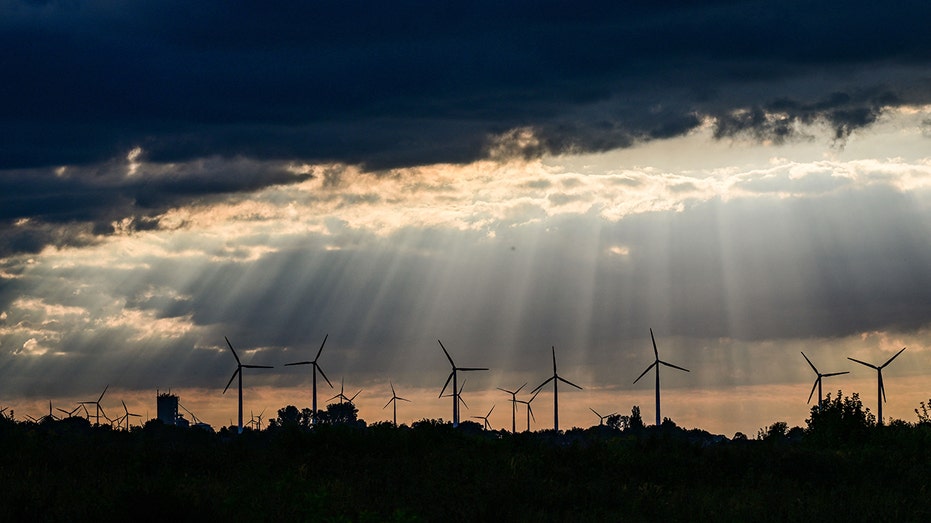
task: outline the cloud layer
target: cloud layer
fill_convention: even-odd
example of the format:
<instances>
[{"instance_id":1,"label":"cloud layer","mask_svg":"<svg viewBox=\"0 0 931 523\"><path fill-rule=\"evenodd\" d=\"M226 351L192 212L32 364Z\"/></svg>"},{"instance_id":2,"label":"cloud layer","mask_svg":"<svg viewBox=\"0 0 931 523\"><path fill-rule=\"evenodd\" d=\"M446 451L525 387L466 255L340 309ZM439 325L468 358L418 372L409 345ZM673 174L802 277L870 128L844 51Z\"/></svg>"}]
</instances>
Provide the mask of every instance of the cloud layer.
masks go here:
<instances>
[{"instance_id":1,"label":"cloud layer","mask_svg":"<svg viewBox=\"0 0 931 523\"><path fill-rule=\"evenodd\" d=\"M0 168L95 164L142 146L151 162L174 162L218 155L367 165L371 169L438 163L466 163L486 156L497 138L519 128L532 129L538 141L520 151L526 155L609 150L639 141L679 135L714 117L719 136L745 132L779 140L792 135L794 124L821 120L832 126L840 140L857 127L871 123L885 107L928 102L931 8L919 1L880 5L869 2L786 2L744 1L695 3L601 2L571 7L563 2L480 2L458 7L399 2L378 6L326 1L273 7L257 2L144 2L126 6L103 2L20 2L4 1L0 41L6 79L0 91Z\"/></svg>"}]
</instances>

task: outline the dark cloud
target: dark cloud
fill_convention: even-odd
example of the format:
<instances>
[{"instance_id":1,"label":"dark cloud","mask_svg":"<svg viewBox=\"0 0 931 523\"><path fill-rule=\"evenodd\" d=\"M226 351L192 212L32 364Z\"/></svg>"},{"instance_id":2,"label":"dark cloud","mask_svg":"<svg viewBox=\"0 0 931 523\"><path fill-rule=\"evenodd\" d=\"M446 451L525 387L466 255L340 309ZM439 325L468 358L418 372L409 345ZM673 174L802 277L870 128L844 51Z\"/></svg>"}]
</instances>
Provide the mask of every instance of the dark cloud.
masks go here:
<instances>
[{"instance_id":1,"label":"dark cloud","mask_svg":"<svg viewBox=\"0 0 931 523\"><path fill-rule=\"evenodd\" d=\"M102 164L58 170L40 169L5 171L0 179L0 257L17 252L37 252L47 244L59 246L92 244L94 236L112 234L114 230L113 223L128 220L125 224L133 230L150 230L157 227L157 221L152 218L170 208L208 199L214 196L254 191L271 185L297 183L310 175L297 175L287 170L286 165L278 162L258 162L241 158L206 158L182 164L139 163L134 167L129 160L112 160Z\"/></svg>"},{"instance_id":2,"label":"dark cloud","mask_svg":"<svg viewBox=\"0 0 931 523\"><path fill-rule=\"evenodd\" d=\"M533 129L539 140L514 152L525 155L613 149L640 140L675 136L696 127L704 116L719 117L718 135L746 132L768 137L789 135L788 122L823 120L834 126L838 140L874 120L885 105L931 102L926 72L931 54L931 9L923 2L819 2L715 1L696 3L600 2L569 6L563 2L482 2L461 6L426 6L418 2L365 5L342 2L315 2L270 6L257 2L140 2L125 6L101 2L7 2L0 7L0 56L5 79L0 89L0 169L101 163L140 145L154 162L183 161L199 157L243 155L259 159L336 160L377 169L437 162L465 162L488 154L494 138L516 128ZM778 109L785 121L763 117Z\"/></svg>"},{"instance_id":3,"label":"dark cloud","mask_svg":"<svg viewBox=\"0 0 931 523\"><path fill-rule=\"evenodd\" d=\"M786 98L779 99L762 106L746 108L726 114L716 115L714 135L718 138L742 134L750 134L759 140L770 139L777 143L782 143L791 138L797 138L797 124L810 124L821 121L833 128L835 141L842 144L853 130L866 126L875 122L885 108L902 104L901 99L891 91L850 93L836 92L823 99L810 103L805 103Z\"/></svg>"}]
</instances>

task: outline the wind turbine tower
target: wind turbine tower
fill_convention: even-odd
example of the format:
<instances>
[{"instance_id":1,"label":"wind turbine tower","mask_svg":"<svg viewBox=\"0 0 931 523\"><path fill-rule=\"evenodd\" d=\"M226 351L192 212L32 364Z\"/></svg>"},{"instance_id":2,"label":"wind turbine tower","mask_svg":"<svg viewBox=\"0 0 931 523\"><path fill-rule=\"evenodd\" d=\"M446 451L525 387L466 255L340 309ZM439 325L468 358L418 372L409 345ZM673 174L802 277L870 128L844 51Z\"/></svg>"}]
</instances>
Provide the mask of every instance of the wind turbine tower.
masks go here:
<instances>
[{"instance_id":1,"label":"wind turbine tower","mask_svg":"<svg viewBox=\"0 0 931 523\"><path fill-rule=\"evenodd\" d=\"M329 386L333 389L333 385L329 381L325 374L320 367L317 362L328 337L327 333L322 343L315 358L311 361L306 361L290 363L285 364L285 366L306 365L312 365L312 372L313 376L312 381L312 423L316 425L317 407L317 372L319 372L324 378Z\"/></svg>"},{"instance_id":2,"label":"wind turbine tower","mask_svg":"<svg viewBox=\"0 0 931 523\"><path fill-rule=\"evenodd\" d=\"M874 369L877 371L878 381L878 421L881 426L883 423L882 406L886 400L882 375L882 369L887 366L907 348L904 347L882 365L878 366L848 357L852 361L859 363L863 365Z\"/></svg>"},{"instance_id":3,"label":"wind turbine tower","mask_svg":"<svg viewBox=\"0 0 931 523\"><path fill-rule=\"evenodd\" d=\"M660 381L659 368L660 364L673 368L687 372L691 372L689 370L666 362L659 359L658 355L658 351L652 329L650 329L651 338L654 350L655 357L655 361L649 366L643 372L633 383L637 383L650 369L655 368L655 388L656 410L656 425L657 427L661 425L660 397Z\"/></svg>"},{"instance_id":4,"label":"wind turbine tower","mask_svg":"<svg viewBox=\"0 0 931 523\"><path fill-rule=\"evenodd\" d=\"M224 395L238 374L238 432L240 435L243 431L243 397L242 368L273 368L272 366L254 365L243 365L229 340L225 336L225 339L235 358L237 363L237 367L223 391Z\"/></svg>"},{"instance_id":5,"label":"wind turbine tower","mask_svg":"<svg viewBox=\"0 0 931 523\"><path fill-rule=\"evenodd\" d=\"M542 388L544 386L551 381L554 383L554 430L558 433L558 382L561 381L578 389L583 390L581 387L563 378L558 375L555 354L555 348L553 345L552 349L553 371L553 375L531 391L532 393L539 392Z\"/></svg>"},{"instance_id":6,"label":"wind turbine tower","mask_svg":"<svg viewBox=\"0 0 931 523\"><path fill-rule=\"evenodd\" d=\"M451 380L453 385L453 427L458 427L459 423L459 388L457 387L458 371L486 371L490 369L486 368L477 368L457 367L445 347L440 340L437 340L448 360L452 369L450 374L445 383L443 388L440 393L439 397L443 397L444 393Z\"/></svg>"},{"instance_id":7,"label":"wind turbine tower","mask_svg":"<svg viewBox=\"0 0 931 523\"><path fill-rule=\"evenodd\" d=\"M533 414L531 405L532 401L536 398L540 391L535 392L530 399L525 401L523 400L517 400L518 403L526 404L527 408L527 432L530 432L531 426L530 422L532 417L535 422L535 417Z\"/></svg>"}]
</instances>

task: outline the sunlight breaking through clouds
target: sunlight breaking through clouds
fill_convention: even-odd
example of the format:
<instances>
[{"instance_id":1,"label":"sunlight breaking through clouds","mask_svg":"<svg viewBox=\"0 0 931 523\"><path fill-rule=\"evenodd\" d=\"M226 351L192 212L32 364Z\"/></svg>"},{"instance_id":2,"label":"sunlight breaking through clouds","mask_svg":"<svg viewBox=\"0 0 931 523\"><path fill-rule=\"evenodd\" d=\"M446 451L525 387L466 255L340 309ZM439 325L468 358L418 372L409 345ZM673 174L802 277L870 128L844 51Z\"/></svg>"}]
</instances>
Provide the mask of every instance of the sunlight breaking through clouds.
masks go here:
<instances>
[{"instance_id":1,"label":"sunlight breaking through clouds","mask_svg":"<svg viewBox=\"0 0 931 523\"><path fill-rule=\"evenodd\" d=\"M473 397L493 400L490 389L545 371L545 349L555 343L568 370L587 381L599 403L614 393L624 402L640 402L649 393L631 386L624 370L640 365L650 351L644 333L649 326L662 333L663 351L696 373L671 383L670 400L695 394L718 399L722 387L789 387L807 379L805 366L779 367L813 345L831 347L832 362L843 362L840 352L870 357L909 345L909 356L925 362L931 337L916 288L931 279L924 268L931 257L925 241L931 230L931 159L908 150L888 157L860 158L849 151L869 137L851 136L846 151L807 157L763 144L746 163L703 160L691 168L612 160L612 154L432 165L372 172L343 164L288 164L292 181L177 203L151 215L116 216L81 245L65 244L0 260L0 276L14 298L0 304L0 347L30 372L54 356L65 356L76 365L118 374L128 383L222 388L231 361L222 337L228 335L243 356L260 364L280 365L289 354L312 352L324 332L332 334L326 372L375 388L389 378L413 390L432 390L443 355L431 353L436 336L496 371L470 381ZM256 388L296 390L304 379L297 373L271 372L249 378ZM723 415L711 400L668 410L690 420ZM704 130L675 146L719 148ZM144 161L139 153L136 177L171 171ZM625 154L651 158L657 143ZM65 380L70 370L59 366L46 380ZM760 361L778 370L763 376L753 368ZM431 415L443 416L446 403L438 401ZM527 129L516 138L533 146ZM889 412L906 412L901 402Z\"/></svg>"}]
</instances>

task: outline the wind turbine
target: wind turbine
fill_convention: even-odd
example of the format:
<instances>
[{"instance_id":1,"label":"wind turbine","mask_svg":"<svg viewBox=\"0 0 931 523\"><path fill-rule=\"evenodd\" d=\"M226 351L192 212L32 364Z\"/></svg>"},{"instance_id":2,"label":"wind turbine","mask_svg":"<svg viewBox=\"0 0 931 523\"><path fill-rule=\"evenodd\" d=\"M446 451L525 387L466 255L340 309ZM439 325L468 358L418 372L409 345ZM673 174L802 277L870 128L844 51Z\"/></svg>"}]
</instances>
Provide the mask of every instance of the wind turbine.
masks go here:
<instances>
[{"instance_id":1,"label":"wind turbine","mask_svg":"<svg viewBox=\"0 0 931 523\"><path fill-rule=\"evenodd\" d=\"M241 434L243 430L243 417L242 382L243 368L273 368L272 366L252 365L243 365L228 338L224 337L237 362L237 367L223 391L224 395L238 374L238 433Z\"/></svg>"},{"instance_id":2,"label":"wind turbine","mask_svg":"<svg viewBox=\"0 0 931 523\"><path fill-rule=\"evenodd\" d=\"M52 421L57 421L61 418L59 418L53 415L53 412L52 403L50 399L49 404L49 413L47 416L43 416L38 420L39 422Z\"/></svg>"},{"instance_id":3,"label":"wind turbine","mask_svg":"<svg viewBox=\"0 0 931 523\"><path fill-rule=\"evenodd\" d=\"M533 414L531 405L532 401L536 398L540 391L535 392L530 399L525 401L523 400L517 400L518 403L521 403L527 405L527 432L530 432L530 422L532 417L535 422L535 417Z\"/></svg>"},{"instance_id":4,"label":"wind turbine","mask_svg":"<svg viewBox=\"0 0 931 523\"><path fill-rule=\"evenodd\" d=\"M581 387L559 376L557 372L555 353L555 346L552 347L553 371L553 375L533 390L530 392L538 392L544 386L552 380L554 384L554 430L558 433L558 382L561 381L578 389L583 390Z\"/></svg>"},{"instance_id":5,"label":"wind turbine","mask_svg":"<svg viewBox=\"0 0 931 523\"><path fill-rule=\"evenodd\" d=\"M489 419L491 413L495 407L495 405L493 405L493 406L485 416L473 416L471 417L477 419L481 419L484 421L483 428L486 430L491 430L491 426L488 420L488 417Z\"/></svg>"},{"instance_id":6,"label":"wind turbine","mask_svg":"<svg viewBox=\"0 0 931 523\"><path fill-rule=\"evenodd\" d=\"M104 390L96 401L83 401L78 403L84 405L88 404L92 404L96 405L96 417L95 426L99 426L99 422L100 414L103 412L105 420L106 418L109 422L109 419L100 404L100 402L108 389L109 385L107 385Z\"/></svg>"},{"instance_id":7,"label":"wind turbine","mask_svg":"<svg viewBox=\"0 0 931 523\"><path fill-rule=\"evenodd\" d=\"M598 417L600 421L599 426L603 426L606 419L617 414L618 413L614 413L607 415L602 415L596 411L592 408L589 409Z\"/></svg>"},{"instance_id":8,"label":"wind turbine","mask_svg":"<svg viewBox=\"0 0 931 523\"><path fill-rule=\"evenodd\" d=\"M520 387L514 391L507 390L499 387L497 389L512 395L511 401L512 403L512 433L516 435L516 405L517 403L516 394L520 392L527 383L525 383Z\"/></svg>"},{"instance_id":9,"label":"wind turbine","mask_svg":"<svg viewBox=\"0 0 931 523\"><path fill-rule=\"evenodd\" d=\"M392 398L384 405L383 409L393 402L394 403L393 412L393 422L395 427L397 427L397 402L398 400L411 402L409 401L411 400L397 396L392 382L388 381L391 387L392 394Z\"/></svg>"},{"instance_id":10,"label":"wind turbine","mask_svg":"<svg viewBox=\"0 0 931 523\"><path fill-rule=\"evenodd\" d=\"M73 417L75 412L77 412L81 407L82 409L82 405L78 404L75 408L70 411L61 408L57 408L55 409L67 415L68 419L69 418Z\"/></svg>"},{"instance_id":11,"label":"wind turbine","mask_svg":"<svg viewBox=\"0 0 931 523\"><path fill-rule=\"evenodd\" d=\"M887 366L907 348L904 347L882 365L878 366L848 357L852 361L859 363L863 365L877 370L878 380L878 421L881 426L883 423L882 408L883 402L886 402L882 374L882 369Z\"/></svg>"},{"instance_id":12,"label":"wind turbine","mask_svg":"<svg viewBox=\"0 0 931 523\"><path fill-rule=\"evenodd\" d=\"M344 382L341 378L341 387L340 392L336 395L328 399L328 401L335 399L339 399L341 405L344 400L349 403L350 403L361 393L363 389L360 389L356 394L351 397L345 396L344 391Z\"/></svg>"},{"instance_id":13,"label":"wind turbine","mask_svg":"<svg viewBox=\"0 0 931 523\"><path fill-rule=\"evenodd\" d=\"M813 364L807 356L803 352L801 353L817 376L812 388L808 400L809 404L816 387L818 389L819 395L818 409L821 410L823 405L822 384L822 378L846 374L850 373L847 371L822 374Z\"/></svg>"},{"instance_id":14,"label":"wind turbine","mask_svg":"<svg viewBox=\"0 0 931 523\"><path fill-rule=\"evenodd\" d=\"M122 406L123 404L125 414L121 419L126 420L126 430L129 431L130 423L130 417L140 417L142 415L129 412L125 402L121 400Z\"/></svg>"},{"instance_id":15,"label":"wind turbine","mask_svg":"<svg viewBox=\"0 0 931 523\"><path fill-rule=\"evenodd\" d=\"M322 343L315 358L310 361L306 361L290 363L285 364L285 366L306 365L312 365L313 382L312 389L312 423L316 424L317 408L317 373L318 371L332 389L334 387L329 381L325 374L320 367L317 362L328 337L327 333Z\"/></svg>"},{"instance_id":16,"label":"wind turbine","mask_svg":"<svg viewBox=\"0 0 931 523\"><path fill-rule=\"evenodd\" d=\"M661 422L660 405L660 385L659 368L660 364L673 368L687 372L691 372L689 370L666 362L659 359L658 352L652 329L650 329L651 338L654 350L655 357L655 361L649 366L643 372L633 383L637 383L650 369L655 367L655 385L656 407L656 427L660 426Z\"/></svg>"},{"instance_id":17,"label":"wind turbine","mask_svg":"<svg viewBox=\"0 0 931 523\"><path fill-rule=\"evenodd\" d=\"M486 371L490 369L486 368L473 368L457 367L440 340L437 340L450 363L452 370L444 385L439 397L443 397L444 393L451 380L453 385L453 427L458 427L459 421L459 396L460 392L457 387L458 371Z\"/></svg>"},{"instance_id":18,"label":"wind turbine","mask_svg":"<svg viewBox=\"0 0 931 523\"><path fill-rule=\"evenodd\" d=\"M458 396L455 394L455 390L449 394L439 396L442 397L458 397L458 401L468 409L469 409L467 403L463 398L461 394L464 388L464 386L467 380L462 380L464 381L460 384Z\"/></svg>"},{"instance_id":19,"label":"wind turbine","mask_svg":"<svg viewBox=\"0 0 931 523\"><path fill-rule=\"evenodd\" d=\"M192 419L195 424L201 423L203 422L199 419L198 419L196 415L185 407L179 402L178 404L180 408L181 408L190 415L191 415ZM230 425L232 424L231 422Z\"/></svg>"}]
</instances>

